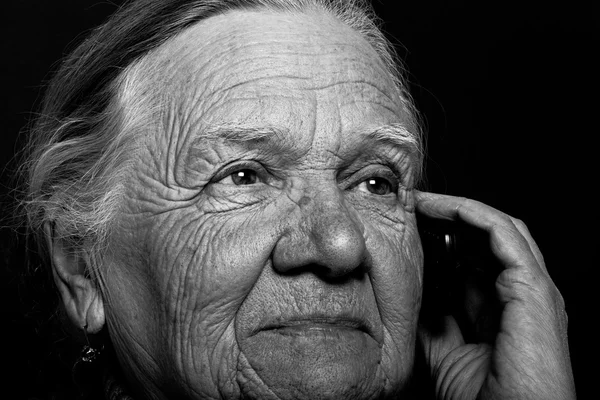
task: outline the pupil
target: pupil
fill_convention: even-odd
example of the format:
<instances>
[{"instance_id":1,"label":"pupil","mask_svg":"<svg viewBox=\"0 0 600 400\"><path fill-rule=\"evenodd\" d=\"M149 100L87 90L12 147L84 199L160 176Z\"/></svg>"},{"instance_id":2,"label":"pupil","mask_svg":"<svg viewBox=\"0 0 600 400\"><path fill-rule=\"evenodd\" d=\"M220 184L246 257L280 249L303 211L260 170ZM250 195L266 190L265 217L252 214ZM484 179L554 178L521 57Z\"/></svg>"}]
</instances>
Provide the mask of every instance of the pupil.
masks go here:
<instances>
[{"instance_id":1,"label":"pupil","mask_svg":"<svg viewBox=\"0 0 600 400\"><path fill-rule=\"evenodd\" d=\"M244 170L237 171L232 174L232 179L235 185L247 185L256 183L257 177L255 171L248 169L242 169Z\"/></svg>"},{"instance_id":2,"label":"pupil","mask_svg":"<svg viewBox=\"0 0 600 400\"><path fill-rule=\"evenodd\" d=\"M383 195L387 194L391 192L391 185L387 180L379 178L370 178L367 182L367 187L370 192L379 195Z\"/></svg>"}]
</instances>

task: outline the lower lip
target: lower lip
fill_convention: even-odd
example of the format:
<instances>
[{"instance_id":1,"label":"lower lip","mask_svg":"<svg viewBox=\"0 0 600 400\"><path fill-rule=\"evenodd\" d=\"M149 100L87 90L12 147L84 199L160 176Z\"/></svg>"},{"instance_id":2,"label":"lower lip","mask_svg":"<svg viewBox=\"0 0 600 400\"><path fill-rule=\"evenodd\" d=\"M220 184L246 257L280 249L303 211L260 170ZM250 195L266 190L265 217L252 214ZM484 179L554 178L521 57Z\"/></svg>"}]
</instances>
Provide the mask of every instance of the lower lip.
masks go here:
<instances>
[{"instance_id":1,"label":"lower lip","mask_svg":"<svg viewBox=\"0 0 600 400\"><path fill-rule=\"evenodd\" d=\"M365 352L377 351L379 345L371 335L355 327L345 325L314 323L298 324L274 327L262 330L247 338L242 346L244 351L253 349L262 354L267 348L271 358L277 353L285 359L294 358L302 354L308 359L323 357L328 354L334 358L339 358L364 356Z\"/></svg>"}]
</instances>

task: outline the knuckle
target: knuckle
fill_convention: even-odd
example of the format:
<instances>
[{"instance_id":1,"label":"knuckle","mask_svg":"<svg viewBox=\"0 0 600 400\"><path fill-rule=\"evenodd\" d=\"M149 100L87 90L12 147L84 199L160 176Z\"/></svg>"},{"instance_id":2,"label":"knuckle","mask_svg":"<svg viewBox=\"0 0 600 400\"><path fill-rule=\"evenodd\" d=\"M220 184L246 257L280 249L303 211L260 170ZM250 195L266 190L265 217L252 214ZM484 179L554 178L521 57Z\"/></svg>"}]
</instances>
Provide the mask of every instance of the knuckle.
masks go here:
<instances>
[{"instance_id":1,"label":"knuckle","mask_svg":"<svg viewBox=\"0 0 600 400\"><path fill-rule=\"evenodd\" d=\"M513 223L519 228L526 228L526 224L520 219L518 218L514 218L513 216Z\"/></svg>"},{"instance_id":2,"label":"knuckle","mask_svg":"<svg viewBox=\"0 0 600 400\"><path fill-rule=\"evenodd\" d=\"M527 226L524 222L523 220L516 218L512 218L513 225L514 224L517 228L518 230L525 233L529 233L528 227Z\"/></svg>"},{"instance_id":3,"label":"knuckle","mask_svg":"<svg viewBox=\"0 0 600 400\"><path fill-rule=\"evenodd\" d=\"M548 276L538 273L529 268L517 267L518 268L505 269L501 275L503 286L512 286L517 290L523 294L527 293L551 303L558 304L562 301L564 304L564 301L558 290L552 281Z\"/></svg>"},{"instance_id":4,"label":"knuckle","mask_svg":"<svg viewBox=\"0 0 600 400\"><path fill-rule=\"evenodd\" d=\"M470 206L471 199L464 197L458 197L456 203L455 207L455 211L458 213L460 213L461 209L468 209Z\"/></svg>"},{"instance_id":5,"label":"knuckle","mask_svg":"<svg viewBox=\"0 0 600 400\"><path fill-rule=\"evenodd\" d=\"M533 285L534 280L529 270L522 268L512 268L504 270L501 276L507 285L524 285L529 287Z\"/></svg>"},{"instance_id":6,"label":"knuckle","mask_svg":"<svg viewBox=\"0 0 600 400\"><path fill-rule=\"evenodd\" d=\"M498 217L506 226L510 226L513 225L513 218L509 215L501 211L498 211Z\"/></svg>"}]
</instances>

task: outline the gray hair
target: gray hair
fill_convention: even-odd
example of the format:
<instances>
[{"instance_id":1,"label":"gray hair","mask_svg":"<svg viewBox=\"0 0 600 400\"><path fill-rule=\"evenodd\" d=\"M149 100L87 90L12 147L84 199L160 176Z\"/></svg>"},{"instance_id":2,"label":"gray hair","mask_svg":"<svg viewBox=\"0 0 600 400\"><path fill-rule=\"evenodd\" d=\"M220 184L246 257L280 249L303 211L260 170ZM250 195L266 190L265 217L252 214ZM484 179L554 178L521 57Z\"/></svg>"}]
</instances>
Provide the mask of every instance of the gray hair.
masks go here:
<instances>
[{"instance_id":1,"label":"gray hair","mask_svg":"<svg viewBox=\"0 0 600 400\"><path fill-rule=\"evenodd\" d=\"M136 83L127 73L131 66L137 63L149 52L198 21L230 10L265 8L284 11L325 10L361 34L377 52L393 77L401 98L414 121L418 141L421 145L417 113L407 92L402 68L389 41L385 38L369 3L365 0L141 0L131 2L121 8L104 24L93 31L91 35L66 58L48 86L42 105L41 112L30 133L30 156L25 166L28 184L25 205L29 228L43 255L45 251L44 226L48 223L52 224L55 234L75 252L84 251L95 266L104 251L111 226L117 211L122 191L121 177L130 160L127 154L133 143L133 131L139 129L147 120L138 112L128 112L125 106L134 96L129 96ZM144 108L132 106L136 111Z\"/></svg>"}]
</instances>

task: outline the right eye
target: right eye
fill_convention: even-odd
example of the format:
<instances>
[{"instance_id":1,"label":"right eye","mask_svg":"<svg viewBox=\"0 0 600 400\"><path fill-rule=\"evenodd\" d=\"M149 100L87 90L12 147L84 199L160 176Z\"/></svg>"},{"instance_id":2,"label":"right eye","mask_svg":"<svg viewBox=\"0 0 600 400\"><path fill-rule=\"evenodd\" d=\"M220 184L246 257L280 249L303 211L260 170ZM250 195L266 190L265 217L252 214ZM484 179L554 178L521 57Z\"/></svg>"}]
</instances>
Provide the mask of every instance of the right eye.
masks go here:
<instances>
[{"instance_id":1,"label":"right eye","mask_svg":"<svg viewBox=\"0 0 600 400\"><path fill-rule=\"evenodd\" d=\"M253 161L247 161L249 162L236 163L226 168L219 173L215 182L226 185L239 186L255 185L262 183L268 183L269 179L269 173L263 168L261 164Z\"/></svg>"}]
</instances>

